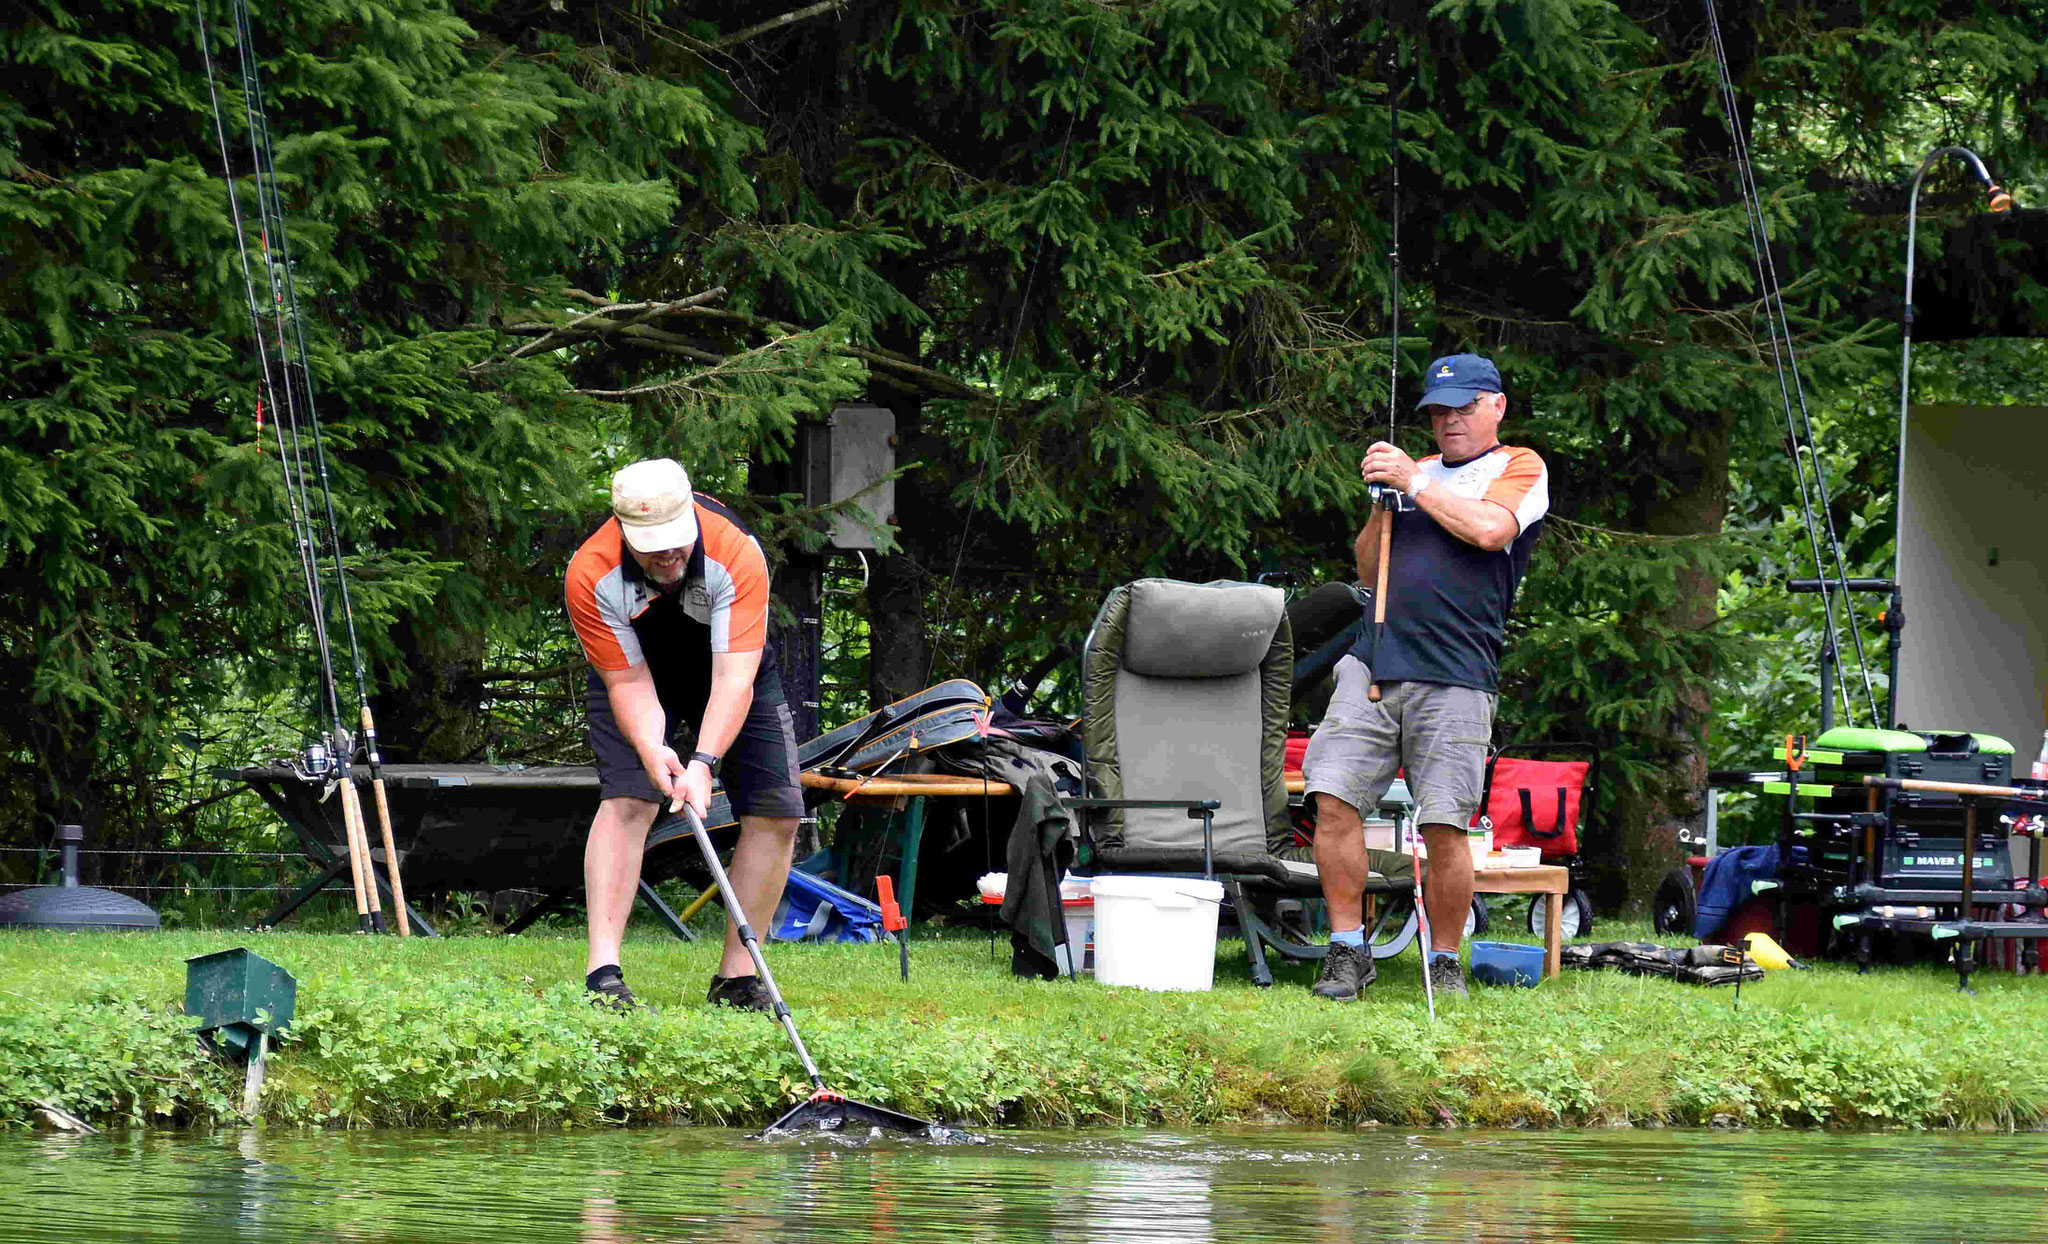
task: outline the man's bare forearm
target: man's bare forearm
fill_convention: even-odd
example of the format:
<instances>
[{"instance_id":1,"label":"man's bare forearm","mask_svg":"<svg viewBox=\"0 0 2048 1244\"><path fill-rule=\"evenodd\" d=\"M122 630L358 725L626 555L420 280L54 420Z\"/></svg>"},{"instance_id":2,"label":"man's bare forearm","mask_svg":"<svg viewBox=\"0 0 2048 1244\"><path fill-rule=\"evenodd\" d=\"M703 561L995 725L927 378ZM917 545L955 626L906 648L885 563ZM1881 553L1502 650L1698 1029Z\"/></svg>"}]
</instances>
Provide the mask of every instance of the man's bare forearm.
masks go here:
<instances>
[{"instance_id":1,"label":"man's bare forearm","mask_svg":"<svg viewBox=\"0 0 2048 1244\"><path fill-rule=\"evenodd\" d=\"M715 655L711 689L698 735L697 750L721 757L729 750L751 708L756 668L747 668L747 662L721 661ZM758 654L750 654L756 657L752 665L758 667Z\"/></svg>"},{"instance_id":2,"label":"man's bare forearm","mask_svg":"<svg viewBox=\"0 0 2048 1244\"><path fill-rule=\"evenodd\" d=\"M1355 539L1354 552L1357 581L1363 584L1372 584L1376 578L1379 556L1379 526L1388 520L1384 510L1375 507L1372 514Z\"/></svg>"},{"instance_id":3,"label":"man's bare forearm","mask_svg":"<svg viewBox=\"0 0 2048 1244\"><path fill-rule=\"evenodd\" d=\"M1483 499L1458 496L1443 488L1426 488L1411 502L1453 536L1466 543L1487 551L1498 551L1507 547L1519 533L1519 526L1513 513L1499 503Z\"/></svg>"},{"instance_id":4,"label":"man's bare forearm","mask_svg":"<svg viewBox=\"0 0 2048 1244\"><path fill-rule=\"evenodd\" d=\"M651 673L643 665L622 671L601 671L600 676L605 683L614 718L628 743L645 763L649 763L662 746L666 731L666 713L660 702Z\"/></svg>"}]
</instances>

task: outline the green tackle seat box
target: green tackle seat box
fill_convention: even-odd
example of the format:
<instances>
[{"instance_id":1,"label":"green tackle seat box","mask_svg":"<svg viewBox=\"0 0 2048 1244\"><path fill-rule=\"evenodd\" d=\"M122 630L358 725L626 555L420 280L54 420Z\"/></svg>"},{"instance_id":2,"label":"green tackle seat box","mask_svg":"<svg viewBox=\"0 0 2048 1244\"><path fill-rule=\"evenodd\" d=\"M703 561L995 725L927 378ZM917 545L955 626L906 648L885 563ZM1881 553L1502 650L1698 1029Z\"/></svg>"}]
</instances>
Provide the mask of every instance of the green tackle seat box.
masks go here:
<instances>
[{"instance_id":1,"label":"green tackle seat box","mask_svg":"<svg viewBox=\"0 0 2048 1244\"><path fill-rule=\"evenodd\" d=\"M242 947L189 958L184 1013L199 1018L198 1032L211 1036L216 1043L239 1054L255 1044L259 1031L273 1038L293 1019L297 981L286 969Z\"/></svg>"},{"instance_id":2,"label":"green tackle seat box","mask_svg":"<svg viewBox=\"0 0 2048 1244\"><path fill-rule=\"evenodd\" d=\"M1811 783L1858 785L1865 776L2009 787L2014 748L2003 738L1966 731L1920 731L1837 726L1809 743ZM1881 843L1880 885L1897 888L1959 888L1964 806L1959 796L1933 792L1891 791L1890 823ZM2010 879L2010 858L1994 818L1980 816L1973 882L1977 888L2003 887ZM1817 800L1818 812L1853 813L1865 811L1869 796L1860 792L1854 796Z\"/></svg>"}]
</instances>

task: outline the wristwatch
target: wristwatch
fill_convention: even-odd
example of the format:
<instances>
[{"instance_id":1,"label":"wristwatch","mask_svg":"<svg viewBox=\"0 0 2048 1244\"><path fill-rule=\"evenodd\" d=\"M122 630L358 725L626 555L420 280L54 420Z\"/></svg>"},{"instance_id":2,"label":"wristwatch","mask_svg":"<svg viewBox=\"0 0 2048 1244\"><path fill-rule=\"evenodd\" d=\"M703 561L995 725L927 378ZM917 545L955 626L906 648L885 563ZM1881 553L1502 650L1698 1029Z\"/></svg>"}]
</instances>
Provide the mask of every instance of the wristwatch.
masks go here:
<instances>
[{"instance_id":1,"label":"wristwatch","mask_svg":"<svg viewBox=\"0 0 2048 1244\"><path fill-rule=\"evenodd\" d=\"M715 777L719 775L722 762L722 757L701 751L696 751L690 758L691 762L701 762L706 766L711 775Z\"/></svg>"},{"instance_id":2,"label":"wristwatch","mask_svg":"<svg viewBox=\"0 0 2048 1244\"><path fill-rule=\"evenodd\" d=\"M1411 479L1407 494L1411 499L1417 499L1422 491L1433 483L1433 478L1418 471Z\"/></svg>"}]
</instances>

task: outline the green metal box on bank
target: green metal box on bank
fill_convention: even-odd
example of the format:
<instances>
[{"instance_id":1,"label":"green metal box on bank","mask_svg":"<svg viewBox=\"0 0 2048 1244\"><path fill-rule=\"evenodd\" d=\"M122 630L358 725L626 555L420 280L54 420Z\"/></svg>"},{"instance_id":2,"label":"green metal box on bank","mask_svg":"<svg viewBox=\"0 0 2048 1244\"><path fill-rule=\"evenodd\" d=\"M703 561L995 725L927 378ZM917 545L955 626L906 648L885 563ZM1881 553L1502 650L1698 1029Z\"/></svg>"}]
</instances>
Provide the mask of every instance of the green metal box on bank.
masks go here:
<instances>
[{"instance_id":1,"label":"green metal box on bank","mask_svg":"<svg viewBox=\"0 0 2048 1244\"><path fill-rule=\"evenodd\" d=\"M296 989L295 977L281 967L242 947L188 958L185 1014L200 1018L199 1033L208 1034L222 1047L239 1054L255 1044L259 1031L275 1036L293 1017Z\"/></svg>"}]
</instances>

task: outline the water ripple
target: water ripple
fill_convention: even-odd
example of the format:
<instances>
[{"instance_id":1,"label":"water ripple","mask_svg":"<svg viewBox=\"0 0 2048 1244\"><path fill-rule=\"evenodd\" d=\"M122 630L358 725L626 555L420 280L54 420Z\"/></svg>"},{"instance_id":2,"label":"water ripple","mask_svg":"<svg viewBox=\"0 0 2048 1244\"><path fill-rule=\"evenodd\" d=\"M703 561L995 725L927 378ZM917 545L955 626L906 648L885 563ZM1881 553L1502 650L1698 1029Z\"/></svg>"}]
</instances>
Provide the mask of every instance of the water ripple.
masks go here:
<instances>
[{"instance_id":1,"label":"water ripple","mask_svg":"<svg viewBox=\"0 0 2048 1244\"><path fill-rule=\"evenodd\" d=\"M988 1133L982 1146L937 1146L891 1137L850 1145L831 1138L760 1142L738 1131L683 1129L597 1133L301 1132L0 1137L0 1244L62 1244L69 1241L502 1241L616 1244L677 1240L773 1244L829 1234L836 1244L893 1244L905 1240L1127 1244L1154 1241L1586 1241L1802 1239L1895 1243L1908 1223L1912 1238L2002 1239L2033 1235L2034 1204L2011 1196L2048 1174L2037 1138L1907 1135L1847 1136L1672 1131L1327 1133L1285 1130Z\"/></svg>"}]
</instances>

